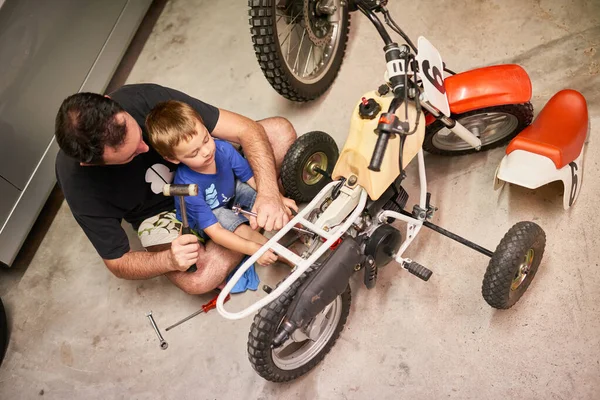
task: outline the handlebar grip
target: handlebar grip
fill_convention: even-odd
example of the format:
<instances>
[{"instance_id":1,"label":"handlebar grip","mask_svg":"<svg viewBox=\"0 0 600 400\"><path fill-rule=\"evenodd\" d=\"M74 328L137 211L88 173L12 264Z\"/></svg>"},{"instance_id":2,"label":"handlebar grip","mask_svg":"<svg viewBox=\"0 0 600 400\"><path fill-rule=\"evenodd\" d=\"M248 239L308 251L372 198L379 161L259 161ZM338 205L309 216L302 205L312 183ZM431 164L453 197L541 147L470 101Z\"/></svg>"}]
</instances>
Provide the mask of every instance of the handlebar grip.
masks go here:
<instances>
[{"instance_id":1,"label":"handlebar grip","mask_svg":"<svg viewBox=\"0 0 600 400\"><path fill-rule=\"evenodd\" d=\"M186 227L182 227L181 233L184 234L193 234L190 227L188 226L184 226ZM195 263L189 267L186 271L188 273L196 272L197 271L197 267Z\"/></svg>"},{"instance_id":2,"label":"handlebar grip","mask_svg":"<svg viewBox=\"0 0 600 400\"><path fill-rule=\"evenodd\" d=\"M368 168L373 171L379 172L381 167L390 136L388 133L383 132L379 134L373 154Z\"/></svg>"}]
</instances>

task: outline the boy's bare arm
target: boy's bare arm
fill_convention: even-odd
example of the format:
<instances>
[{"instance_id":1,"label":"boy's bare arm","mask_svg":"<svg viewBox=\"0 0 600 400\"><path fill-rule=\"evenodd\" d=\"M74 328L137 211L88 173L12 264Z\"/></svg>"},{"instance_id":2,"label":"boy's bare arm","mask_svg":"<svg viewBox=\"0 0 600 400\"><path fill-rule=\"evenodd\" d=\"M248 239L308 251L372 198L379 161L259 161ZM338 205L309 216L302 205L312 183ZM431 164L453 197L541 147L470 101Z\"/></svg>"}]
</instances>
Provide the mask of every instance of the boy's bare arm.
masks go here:
<instances>
[{"instance_id":1,"label":"boy's bare arm","mask_svg":"<svg viewBox=\"0 0 600 400\"><path fill-rule=\"evenodd\" d=\"M256 182L254 177L252 177L246 182L250 187L256 191L257 189Z\"/></svg>"},{"instance_id":2,"label":"boy's bare arm","mask_svg":"<svg viewBox=\"0 0 600 400\"><path fill-rule=\"evenodd\" d=\"M248 255L252 255L260 249L261 245L252 241L245 239L230 231L222 227L222 225L218 222L203 230L215 243L234 251Z\"/></svg>"}]
</instances>

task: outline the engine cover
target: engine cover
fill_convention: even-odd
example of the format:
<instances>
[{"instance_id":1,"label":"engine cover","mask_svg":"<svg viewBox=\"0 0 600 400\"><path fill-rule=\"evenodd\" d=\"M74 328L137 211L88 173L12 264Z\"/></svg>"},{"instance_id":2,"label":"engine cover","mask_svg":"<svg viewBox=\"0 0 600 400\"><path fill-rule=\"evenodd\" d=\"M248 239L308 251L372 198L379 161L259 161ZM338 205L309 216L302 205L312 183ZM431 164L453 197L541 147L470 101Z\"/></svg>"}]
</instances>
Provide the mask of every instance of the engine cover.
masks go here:
<instances>
[{"instance_id":1,"label":"engine cover","mask_svg":"<svg viewBox=\"0 0 600 400\"><path fill-rule=\"evenodd\" d=\"M371 255L375 260L376 267L381 267L393 260L396 251L402 241L402 237L401 233L390 225L385 224L376 228L366 242L365 249L365 255Z\"/></svg>"}]
</instances>

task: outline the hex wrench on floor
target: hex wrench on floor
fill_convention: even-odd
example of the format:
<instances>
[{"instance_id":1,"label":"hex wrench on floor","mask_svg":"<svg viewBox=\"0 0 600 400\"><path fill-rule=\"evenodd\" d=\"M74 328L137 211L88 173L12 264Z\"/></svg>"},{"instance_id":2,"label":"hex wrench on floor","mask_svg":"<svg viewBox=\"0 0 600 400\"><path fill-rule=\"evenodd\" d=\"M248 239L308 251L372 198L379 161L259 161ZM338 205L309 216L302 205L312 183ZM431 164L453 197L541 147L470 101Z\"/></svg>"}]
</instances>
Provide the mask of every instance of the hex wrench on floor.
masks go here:
<instances>
[{"instance_id":1,"label":"hex wrench on floor","mask_svg":"<svg viewBox=\"0 0 600 400\"><path fill-rule=\"evenodd\" d=\"M166 350L168 348L168 344L164 339L161 334L156 324L152 315L152 311L151 311L146 314L148 318L157 335L160 342L160 347L162 350Z\"/></svg>"}]
</instances>

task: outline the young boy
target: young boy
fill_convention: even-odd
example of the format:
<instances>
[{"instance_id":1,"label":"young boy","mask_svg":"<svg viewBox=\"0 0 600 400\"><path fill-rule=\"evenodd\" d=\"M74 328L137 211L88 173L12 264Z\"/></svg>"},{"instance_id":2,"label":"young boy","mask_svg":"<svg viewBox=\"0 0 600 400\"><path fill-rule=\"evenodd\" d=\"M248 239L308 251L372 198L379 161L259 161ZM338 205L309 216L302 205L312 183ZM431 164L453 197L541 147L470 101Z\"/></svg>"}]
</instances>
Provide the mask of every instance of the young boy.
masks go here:
<instances>
[{"instance_id":1,"label":"young boy","mask_svg":"<svg viewBox=\"0 0 600 400\"><path fill-rule=\"evenodd\" d=\"M198 184L198 196L185 198L186 206L190 227L210 237L215 243L232 250L248 255L254 254L268 239L248 226L248 220L242 215L236 215L231 209L233 205L240 204L245 210L252 210L256 197L256 185L250 165L233 146L227 142L213 139L206 129L200 116L192 107L185 103L177 101L167 101L157 105L145 119L151 144L166 160L179 165L172 183L179 184ZM261 265L269 265L277 261L277 257L272 251L268 251L257 260ZM297 206L292 199L284 199L284 204L297 212ZM175 201L177 217L181 221L179 203Z\"/></svg>"}]
</instances>

